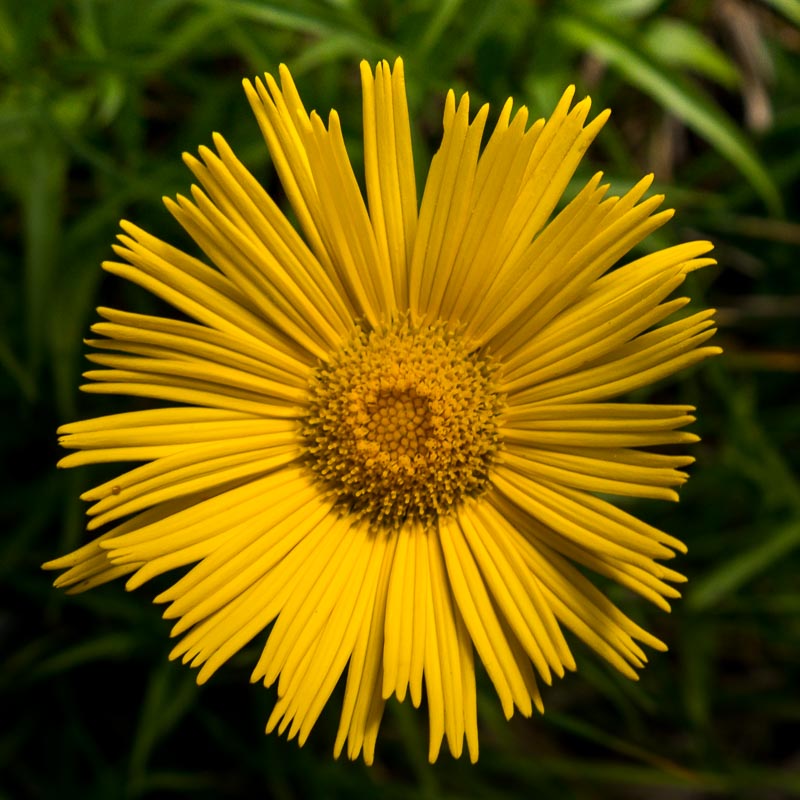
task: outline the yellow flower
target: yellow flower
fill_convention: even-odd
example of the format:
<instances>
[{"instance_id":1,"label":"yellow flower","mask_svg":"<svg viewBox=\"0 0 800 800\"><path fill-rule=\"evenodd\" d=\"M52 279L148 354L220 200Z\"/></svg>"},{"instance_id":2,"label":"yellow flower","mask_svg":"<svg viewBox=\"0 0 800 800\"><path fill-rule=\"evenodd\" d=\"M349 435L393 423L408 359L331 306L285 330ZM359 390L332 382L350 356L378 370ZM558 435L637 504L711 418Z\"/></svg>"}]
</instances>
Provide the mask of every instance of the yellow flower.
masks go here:
<instances>
[{"instance_id":1,"label":"yellow flower","mask_svg":"<svg viewBox=\"0 0 800 800\"><path fill-rule=\"evenodd\" d=\"M244 86L301 231L296 230L220 136L185 161L201 184L165 205L205 253L207 264L126 222L107 271L140 285L181 312L180 320L100 308L86 392L150 397L166 405L62 426L63 467L113 461L144 463L85 493L93 530L112 524L99 538L44 567L65 570L54 583L78 592L126 574L130 590L169 570L194 565L158 597L180 640L170 655L199 668L199 683L272 625L251 680L277 685L278 701L267 725L304 742L336 684L347 673L336 751L371 762L386 699L428 701L431 761L437 757L445 734L452 755L479 756L474 653L492 681L506 717L543 710L539 684L576 667L563 631L567 628L630 679L647 659L639 643L661 651L667 647L617 609L584 575L581 567L617 582L666 610L683 576L660 563L685 545L603 499L607 495L675 499L691 457L648 452L645 447L696 442L697 436L677 430L693 420L691 406L609 402L720 351L702 344L714 333L710 310L665 322L689 301L667 298L692 270L711 264L708 241L685 243L616 266L632 248L671 217L659 196L643 199L652 179L646 177L622 197L608 197L599 173L559 212L554 211L583 154L608 117L605 111L588 123L589 98L574 105L568 88L549 120L528 124L528 112L507 102L483 148L486 105L470 121L468 97L445 99L443 144L433 159L418 206L402 62L362 68L366 203L349 162L336 112L327 121L306 112L288 70Z\"/></svg>"}]
</instances>

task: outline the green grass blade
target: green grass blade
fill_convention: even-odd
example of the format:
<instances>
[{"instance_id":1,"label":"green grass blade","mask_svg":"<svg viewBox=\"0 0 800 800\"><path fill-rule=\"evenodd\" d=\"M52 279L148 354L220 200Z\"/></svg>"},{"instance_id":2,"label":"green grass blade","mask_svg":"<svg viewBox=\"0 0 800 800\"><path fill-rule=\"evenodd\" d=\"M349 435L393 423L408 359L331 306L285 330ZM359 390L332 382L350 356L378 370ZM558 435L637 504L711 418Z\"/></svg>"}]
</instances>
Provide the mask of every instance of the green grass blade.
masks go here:
<instances>
[{"instance_id":1,"label":"green grass blade","mask_svg":"<svg viewBox=\"0 0 800 800\"><path fill-rule=\"evenodd\" d=\"M627 79L670 111L711 144L736 167L749 182L770 212L780 217L783 213L781 197L777 186L749 142L729 117L708 97L697 88L667 68L655 62L639 49L610 30L576 17L563 15L555 18L554 27L558 34L572 46L588 49L617 69Z\"/></svg>"},{"instance_id":2,"label":"green grass blade","mask_svg":"<svg viewBox=\"0 0 800 800\"><path fill-rule=\"evenodd\" d=\"M705 576L696 580L688 594L686 604L689 609L696 611L702 611L713 606L777 562L800 545L800 521L795 520L771 533L764 541L726 561L717 568Z\"/></svg>"},{"instance_id":3,"label":"green grass blade","mask_svg":"<svg viewBox=\"0 0 800 800\"><path fill-rule=\"evenodd\" d=\"M135 796L141 790L148 780L148 762L151 754L156 745L179 721L190 709L198 690L192 676L170 662L164 662L153 670L144 700L138 727L132 743L129 766L129 773L132 791Z\"/></svg>"}]
</instances>

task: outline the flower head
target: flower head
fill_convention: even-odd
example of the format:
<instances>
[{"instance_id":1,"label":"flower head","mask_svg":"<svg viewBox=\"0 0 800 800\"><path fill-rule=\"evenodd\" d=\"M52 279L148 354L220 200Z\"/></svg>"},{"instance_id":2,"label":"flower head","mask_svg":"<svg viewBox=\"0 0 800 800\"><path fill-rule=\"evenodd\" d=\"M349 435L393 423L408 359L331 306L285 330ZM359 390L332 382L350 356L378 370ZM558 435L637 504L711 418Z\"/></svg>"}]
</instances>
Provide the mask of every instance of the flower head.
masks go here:
<instances>
[{"instance_id":1,"label":"flower head","mask_svg":"<svg viewBox=\"0 0 800 800\"><path fill-rule=\"evenodd\" d=\"M443 137L418 205L402 64L362 67L366 201L349 162L336 112L325 122L305 109L287 69L244 86L299 226L293 226L220 136L185 160L200 184L165 205L206 255L204 262L125 222L107 271L140 285L180 311L180 320L101 308L85 391L152 398L162 406L63 425L64 466L116 461L142 463L84 494L97 539L44 567L63 570L55 584L78 592L126 574L130 590L171 569L190 568L158 597L179 641L170 655L198 668L202 683L237 651L270 630L251 680L277 685L278 701L266 727L305 740L342 674L347 679L335 752L372 761L385 701L393 695L429 706L431 760L436 758L445 734L452 754L478 758L475 653L494 686L506 715L543 710L539 685L576 667L564 631L569 630L631 679L647 659L641 645L667 649L608 600L578 567L616 581L667 611L682 576L659 562L686 548L680 541L611 504L606 495L675 499L691 457L649 452L647 447L695 442L698 437L678 430L693 420L690 406L627 403L615 399L720 351L704 344L714 331L710 311L673 318L688 300L669 298L690 271L712 263L709 242L692 242L626 261L626 254L670 217L659 196L643 199L652 179L646 177L621 197L608 197L598 174L559 212L557 205L583 154L607 118L606 111L587 123L590 106L567 90L550 118L528 125L528 110L506 103L484 147L487 106L470 119L468 97L446 96Z\"/></svg>"}]
</instances>

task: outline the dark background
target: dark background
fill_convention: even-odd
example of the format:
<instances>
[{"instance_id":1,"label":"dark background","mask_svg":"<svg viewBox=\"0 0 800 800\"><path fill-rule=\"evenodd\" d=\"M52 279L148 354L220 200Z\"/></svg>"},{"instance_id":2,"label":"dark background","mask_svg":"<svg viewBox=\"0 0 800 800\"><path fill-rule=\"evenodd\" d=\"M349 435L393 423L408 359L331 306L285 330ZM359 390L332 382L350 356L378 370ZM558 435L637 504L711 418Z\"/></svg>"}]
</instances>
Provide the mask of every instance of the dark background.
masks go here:
<instances>
[{"instance_id":1,"label":"dark background","mask_svg":"<svg viewBox=\"0 0 800 800\"><path fill-rule=\"evenodd\" d=\"M3 459L0 546L0 798L297 798L312 797L779 798L800 796L800 484L796 473L800 448L800 223L800 2L626 0L550 2L462 0L254 2L246 0L11 0L0 4L0 385ZM568 82L614 112L568 191L602 168L619 192L651 169L678 217L645 244L650 250L699 236L715 240L720 265L690 277L694 304L717 306L724 356L636 398L698 405L696 462L679 504L629 503L634 512L686 540L690 553L676 565L691 578L685 595L668 618L615 589L612 597L670 645L632 685L576 643L579 672L545 692L546 716L505 722L485 676L479 676L480 762L474 767L443 754L436 765L427 765L427 719L408 705L388 704L373 768L331 758L340 694L330 703L304 748L262 731L275 697L247 683L254 652L243 653L199 690L190 671L165 660L170 647L150 585L130 595L117 583L71 598L52 588L39 563L75 547L85 538L79 494L98 479L94 470L56 471L55 427L64 421L133 408L131 400L79 396L83 341L98 304L144 309L154 302L100 272L122 216L182 246L186 242L158 198L188 189L190 178L179 157L220 131L277 198L282 196L239 81L288 63L309 109L339 109L354 162L361 164L359 61L404 55L419 178L440 138L443 94L451 86L498 111L508 95L531 107L532 119L549 113Z\"/></svg>"}]
</instances>

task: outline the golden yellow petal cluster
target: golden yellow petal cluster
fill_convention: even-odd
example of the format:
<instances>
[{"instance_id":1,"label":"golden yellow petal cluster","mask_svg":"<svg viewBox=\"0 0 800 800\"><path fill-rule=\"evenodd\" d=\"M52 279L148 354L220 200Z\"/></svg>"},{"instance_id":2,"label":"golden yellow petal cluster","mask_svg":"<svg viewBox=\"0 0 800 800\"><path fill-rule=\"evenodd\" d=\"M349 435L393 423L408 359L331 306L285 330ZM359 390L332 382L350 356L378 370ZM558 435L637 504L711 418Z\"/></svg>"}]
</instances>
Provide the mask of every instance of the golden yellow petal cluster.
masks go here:
<instances>
[{"instance_id":1,"label":"golden yellow petal cluster","mask_svg":"<svg viewBox=\"0 0 800 800\"><path fill-rule=\"evenodd\" d=\"M107 271L139 285L175 308L177 319L100 308L84 391L151 398L155 407L63 425L64 467L103 462L139 464L84 494L92 529L104 532L80 549L44 566L63 571L55 585L79 592L123 575L133 590L157 575L183 567L182 575L157 597L178 641L171 655L198 669L202 683L234 654L269 631L251 680L277 686L277 704L266 726L304 742L340 678L346 683L335 752L372 762L384 704L392 696L428 706L431 761L446 738L451 753L477 759L476 663L489 675L506 716L543 709L539 685L576 668L565 633L571 632L632 680L647 659L642 646L667 649L617 608L586 576L586 571L611 579L666 610L683 576L662 564L685 545L608 502L609 495L675 500L691 457L663 454L660 447L697 441L681 429L693 420L690 406L627 403L618 398L720 351L704 344L714 332L711 311L680 315L687 298L668 299L691 271L710 264L710 242L690 242L630 260L627 253L671 217L644 179L622 196L609 196L599 173L559 211L559 200L608 113L589 119L589 98L575 104L568 88L549 119L528 123L528 112L507 102L487 136L488 106L471 116L469 98L446 97L442 140L418 203L402 62L362 67L366 198L351 167L336 111L326 121L306 110L288 71L243 84L297 222L295 228L220 135L185 161L197 179L190 196L164 202L204 255L202 261L125 222Z\"/></svg>"}]
</instances>

